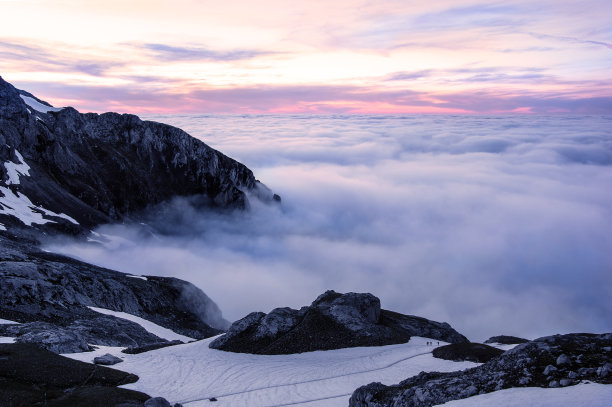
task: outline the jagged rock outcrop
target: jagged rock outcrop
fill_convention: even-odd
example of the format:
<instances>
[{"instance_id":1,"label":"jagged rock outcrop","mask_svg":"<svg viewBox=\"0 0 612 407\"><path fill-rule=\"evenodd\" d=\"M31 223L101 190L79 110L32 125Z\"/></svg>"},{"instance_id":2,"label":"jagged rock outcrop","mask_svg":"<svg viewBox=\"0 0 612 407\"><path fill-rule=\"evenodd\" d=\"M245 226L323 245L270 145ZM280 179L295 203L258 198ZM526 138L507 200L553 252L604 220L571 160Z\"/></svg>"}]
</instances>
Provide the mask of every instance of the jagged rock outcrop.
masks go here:
<instances>
[{"instance_id":1,"label":"jagged rock outcrop","mask_svg":"<svg viewBox=\"0 0 612 407\"><path fill-rule=\"evenodd\" d=\"M196 287L189 283L178 279L161 277L148 277L144 280L61 256L41 251L31 242L10 239L0 234L0 317L24 323L20 325L0 325L0 336L16 336L18 342L38 343L48 349L58 353L74 352L88 350L87 344L114 346L137 347L167 342L150 333L136 323L93 311L88 306L123 312L138 316L191 338L203 338L218 334L226 323L215 303Z\"/></svg>"},{"instance_id":2,"label":"jagged rock outcrop","mask_svg":"<svg viewBox=\"0 0 612 407\"><path fill-rule=\"evenodd\" d=\"M289 308L276 308L268 314L260 312L252 313L232 325L226 334L216 339L210 344L211 348L234 352L262 354L286 354L360 346L377 346L407 342L411 336L422 336L454 343L468 342L466 338L458 333L447 324L427 320L423 318L404 315L381 309L379 299L371 294L350 293L342 294L327 290L310 305L297 310Z\"/></svg>"},{"instance_id":3,"label":"jagged rock outcrop","mask_svg":"<svg viewBox=\"0 0 612 407\"><path fill-rule=\"evenodd\" d=\"M527 339L506 335L501 335L497 336L494 336L488 339L484 342L486 344L491 343L495 343L508 345L513 344L519 344L529 342L529 340Z\"/></svg>"},{"instance_id":4,"label":"jagged rock outcrop","mask_svg":"<svg viewBox=\"0 0 612 407\"><path fill-rule=\"evenodd\" d=\"M612 333L598 335L594 334L578 334L558 335L541 338L519 345L482 365L465 371L448 373L424 372L392 386L386 386L379 383L374 383L358 388L351 397L349 405L353 407L380 407L384 406L407 407L427 407L444 403L448 401L465 398L512 387L563 387L573 385L583 380L607 384L612 384Z\"/></svg>"},{"instance_id":5,"label":"jagged rock outcrop","mask_svg":"<svg viewBox=\"0 0 612 407\"><path fill-rule=\"evenodd\" d=\"M24 194L31 202L57 214L66 214L85 228L122 219L129 215L177 196L205 196L209 205L221 207L244 208L248 206L247 190L263 200L280 199L255 179L251 170L175 127L150 121L142 121L135 115L113 113L97 114L82 114L70 107L60 109L52 108L30 94L19 90L0 78L0 165L0 184L19 194ZM21 174L18 181L11 183L10 167L23 161L29 168L28 174ZM47 215L56 225L62 225L65 231L78 231L78 226L66 218Z\"/></svg>"}]
</instances>

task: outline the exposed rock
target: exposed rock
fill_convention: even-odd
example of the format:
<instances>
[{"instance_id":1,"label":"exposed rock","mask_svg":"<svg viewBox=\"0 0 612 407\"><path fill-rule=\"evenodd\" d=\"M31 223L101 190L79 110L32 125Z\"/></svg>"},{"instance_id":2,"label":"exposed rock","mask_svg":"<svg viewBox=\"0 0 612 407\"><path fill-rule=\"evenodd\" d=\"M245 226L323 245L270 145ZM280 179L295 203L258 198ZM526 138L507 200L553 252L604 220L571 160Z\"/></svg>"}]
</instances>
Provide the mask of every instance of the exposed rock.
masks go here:
<instances>
[{"instance_id":1,"label":"exposed rock","mask_svg":"<svg viewBox=\"0 0 612 407\"><path fill-rule=\"evenodd\" d=\"M349 405L353 407L380 407L384 406L405 407L430 406L446 403L445 402L513 387L535 386L540 387L555 387L572 385L584 380L607 384L612 384L612 377L599 377L596 372L601 371L612 362L611 357L603 348L612 345L612 333L598 335L592 334L580 334L558 335L541 338L518 346L480 366L459 372L443 373L421 373L392 386L386 386L379 383L374 383L361 387L355 391L351 397ZM571 365L576 371L569 369L570 364L562 364L555 369L550 368L563 353L571 361Z\"/></svg>"},{"instance_id":2,"label":"exposed rock","mask_svg":"<svg viewBox=\"0 0 612 407\"><path fill-rule=\"evenodd\" d=\"M484 342L485 344L494 343L502 344L506 345L515 344L519 344L529 342L529 340L527 339L522 338L513 336L503 335L499 335L501 336L494 336L488 339Z\"/></svg>"},{"instance_id":3,"label":"exposed rock","mask_svg":"<svg viewBox=\"0 0 612 407\"><path fill-rule=\"evenodd\" d=\"M475 343L461 343L457 344L452 344L435 348L432 353L434 357L447 360L456 361L469 361L477 363L484 363L504 353L504 351L487 345Z\"/></svg>"},{"instance_id":4,"label":"exposed rock","mask_svg":"<svg viewBox=\"0 0 612 407\"><path fill-rule=\"evenodd\" d=\"M166 347L178 345L183 344L183 342L179 340L175 340L171 341L168 341L155 343L147 345L135 347L129 347L121 351L122 353L131 354L137 354L146 352Z\"/></svg>"},{"instance_id":5,"label":"exposed rock","mask_svg":"<svg viewBox=\"0 0 612 407\"><path fill-rule=\"evenodd\" d=\"M124 361L120 358L115 356L107 353L107 354L97 357L96 356L93 360L94 364L105 365L112 365L123 362Z\"/></svg>"},{"instance_id":6,"label":"exposed rock","mask_svg":"<svg viewBox=\"0 0 612 407\"><path fill-rule=\"evenodd\" d=\"M360 346L376 346L407 342L411 336L423 336L444 341L460 343L468 340L451 328L449 324L430 321L423 318L404 315L380 309L380 299L370 294L349 293L341 294L330 290L321 295L309 306L296 310L289 308L276 308L267 315L260 312L250 314L233 324L226 334L216 339L210 344L210 348L243 353L270 354L286 354Z\"/></svg>"},{"instance_id":7,"label":"exposed rock","mask_svg":"<svg viewBox=\"0 0 612 407\"><path fill-rule=\"evenodd\" d=\"M150 397L143 393L116 387L123 384L132 383L139 379L135 375L101 366L97 366L63 357L29 344L0 344L0 406L27 407L39 405L85 407L104 407L125 404L140 406Z\"/></svg>"},{"instance_id":8,"label":"exposed rock","mask_svg":"<svg viewBox=\"0 0 612 407\"><path fill-rule=\"evenodd\" d=\"M138 347L166 341L151 334L136 323L91 311L87 306L91 306L124 312L144 318L181 334L197 339L215 335L222 331L208 326L207 321L223 322L219 308L198 288L187 282L172 278L150 277L144 280L129 277L124 274L85 263L66 257L40 251L32 241L12 239L0 234L0 317L26 323L38 321L38 324L27 324L12 326L0 326L0 331L11 332L10 336L23 336L29 331L33 332L17 341L42 343L57 343L62 345L42 345L51 350L63 352L74 352L87 349L86 343L110 346ZM45 332L53 332L53 338L42 340Z\"/></svg>"},{"instance_id":9,"label":"exposed rock","mask_svg":"<svg viewBox=\"0 0 612 407\"><path fill-rule=\"evenodd\" d=\"M164 398L160 397L156 397L152 398L148 399L150 400L145 401L144 406L147 407L171 407L170 403Z\"/></svg>"}]
</instances>

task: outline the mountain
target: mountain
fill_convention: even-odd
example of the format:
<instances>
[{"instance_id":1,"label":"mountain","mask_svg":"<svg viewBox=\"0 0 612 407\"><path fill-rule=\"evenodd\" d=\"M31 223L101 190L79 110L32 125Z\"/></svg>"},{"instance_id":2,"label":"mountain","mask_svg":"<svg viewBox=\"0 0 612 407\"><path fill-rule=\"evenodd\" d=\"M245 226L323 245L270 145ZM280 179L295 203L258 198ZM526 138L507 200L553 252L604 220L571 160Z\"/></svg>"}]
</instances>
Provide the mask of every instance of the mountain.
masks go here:
<instances>
[{"instance_id":1,"label":"mountain","mask_svg":"<svg viewBox=\"0 0 612 407\"><path fill-rule=\"evenodd\" d=\"M297 310L289 308L276 308L268 314L260 312L252 313L231 325L227 333L210 343L210 348L241 353L268 354L287 354L361 346L381 346L408 342L412 336L426 337L453 343L464 343L469 341L446 323L441 323L418 317L405 315L381 309L380 300L370 293L350 293L342 294L331 290L322 294L310 305Z\"/></svg>"},{"instance_id":2,"label":"mountain","mask_svg":"<svg viewBox=\"0 0 612 407\"><path fill-rule=\"evenodd\" d=\"M122 220L131 215L177 196L202 196L209 206L246 209L249 205L247 194L269 201L280 199L254 178L251 170L175 127L150 121L143 121L134 115L111 113L97 114L91 113L83 114L70 107L56 109L27 92L18 90L0 77L0 164L0 219L2 223L14 224L37 225L66 232L78 233L99 224Z\"/></svg>"},{"instance_id":3,"label":"mountain","mask_svg":"<svg viewBox=\"0 0 612 407\"><path fill-rule=\"evenodd\" d=\"M128 221L159 205L176 197L190 197L191 201L210 208L245 210L249 208L249 198L271 202L281 200L255 178L251 170L177 128L156 122L144 121L133 115L112 113L98 114L82 114L70 107L56 108L25 91L19 90L0 77L0 318L22 323L18 325L0 325L0 336L16 337L16 341L36 343L56 353L88 350L91 344L133 347L138 348L164 343L171 339L152 334L136 323L116 316L118 312L141 318L173 331L184 340L204 338L217 334L229 326L218 307L202 290L187 282L172 278L131 276L40 250L40 240L50 234L66 233L82 237L89 235L92 228L103 223Z\"/></svg>"}]
</instances>

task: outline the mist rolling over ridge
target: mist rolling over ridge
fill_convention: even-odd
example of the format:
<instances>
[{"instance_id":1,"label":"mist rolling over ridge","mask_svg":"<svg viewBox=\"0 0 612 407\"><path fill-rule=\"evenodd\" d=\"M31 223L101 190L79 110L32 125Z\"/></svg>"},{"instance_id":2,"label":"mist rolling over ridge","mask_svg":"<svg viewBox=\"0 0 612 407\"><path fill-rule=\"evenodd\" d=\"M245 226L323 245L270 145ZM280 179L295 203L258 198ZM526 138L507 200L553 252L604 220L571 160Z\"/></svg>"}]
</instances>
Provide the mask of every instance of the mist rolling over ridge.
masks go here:
<instances>
[{"instance_id":1,"label":"mist rolling over ridge","mask_svg":"<svg viewBox=\"0 0 612 407\"><path fill-rule=\"evenodd\" d=\"M196 116L166 115L145 118L176 125L251 168L257 177L283 198L282 205L265 205L252 199L250 212L214 213L198 210L185 199L176 199L142 225L106 225L96 231L115 238L105 246L61 241L48 248L103 266L129 273L180 277L197 285L218 304L227 319L236 320L253 311L267 311L280 306L301 307L325 290L371 292L380 297L383 308L450 323L474 341L505 332L531 338L560 332L603 331L612 327L612 252L612 117L457 116ZM152 227L160 233L141 233Z\"/></svg>"}]
</instances>

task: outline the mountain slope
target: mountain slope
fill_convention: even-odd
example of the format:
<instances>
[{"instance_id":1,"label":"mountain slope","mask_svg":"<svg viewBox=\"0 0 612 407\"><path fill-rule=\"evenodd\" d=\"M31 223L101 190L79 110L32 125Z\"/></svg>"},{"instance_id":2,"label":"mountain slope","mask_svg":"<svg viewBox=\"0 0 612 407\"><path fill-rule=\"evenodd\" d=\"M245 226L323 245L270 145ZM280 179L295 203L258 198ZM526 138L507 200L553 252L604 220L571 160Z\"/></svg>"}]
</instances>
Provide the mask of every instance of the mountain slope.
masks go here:
<instances>
[{"instance_id":1,"label":"mountain slope","mask_svg":"<svg viewBox=\"0 0 612 407\"><path fill-rule=\"evenodd\" d=\"M87 228L100 224L123 219L127 216L174 197L199 195L205 198L206 204L226 208L248 208L247 190L266 200L272 200L275 196L255 179L251 170L177 128L168 125L141 120L135 115L111 113L97 114L82 114L72 108L53 108L26 92L18 90L0 77L0 163L0 184L4 197L0 197L0 213L10 214L6 207L25 196L32 204L42 207L42 217L65 226L65 231L77 229L77 223ZM26 202L23 206L33 206Z\"/></svg>"}]
</instances>

